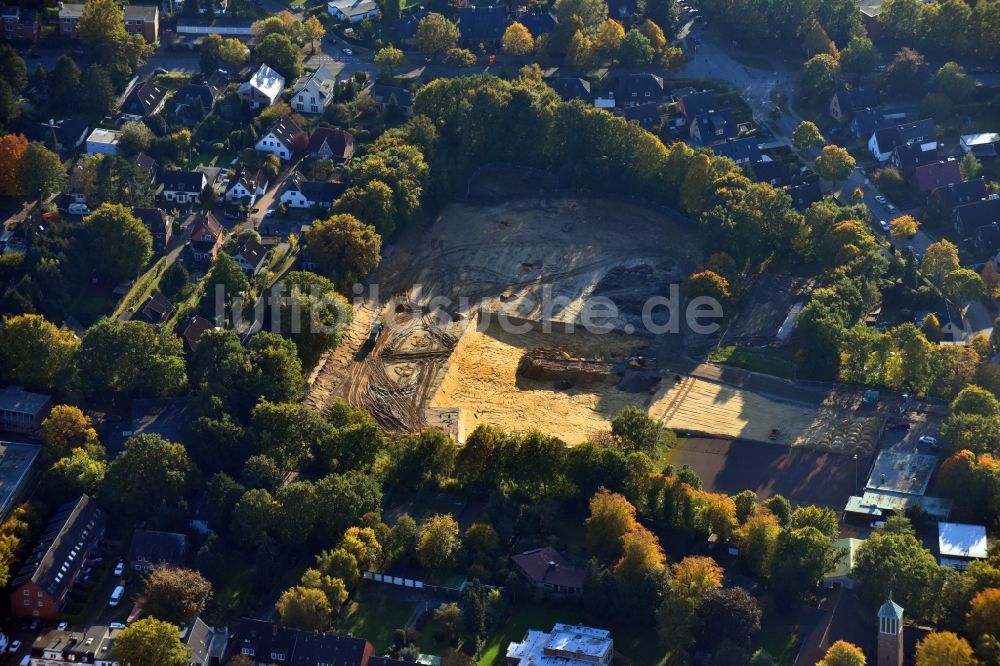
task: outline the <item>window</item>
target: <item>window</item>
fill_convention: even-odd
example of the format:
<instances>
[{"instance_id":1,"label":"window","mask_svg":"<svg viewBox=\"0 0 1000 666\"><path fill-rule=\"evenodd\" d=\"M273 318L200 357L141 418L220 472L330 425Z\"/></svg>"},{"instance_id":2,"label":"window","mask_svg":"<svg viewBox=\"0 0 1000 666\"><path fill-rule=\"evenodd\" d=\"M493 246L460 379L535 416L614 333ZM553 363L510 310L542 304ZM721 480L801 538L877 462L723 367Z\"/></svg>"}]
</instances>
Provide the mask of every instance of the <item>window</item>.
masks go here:
<instances>
[{"instance_id":1,"label":"window","mask_svg":"<svg viewBox=\"0 0 1000 666\"><path fill-rule=\"evenodd\" d=\"M24 606L30 606L31 604L31 603L30 599L25 599L23 603Z\"/></svg>"},{"instance_id":2,"label":"window","mask_svg":"<svg viewBox=\"0 0 1000 666\"><path fill-rule=\"evenodd\" d=\"M252 648L247 647L243 647L241 651L243 655L250 656L255 656L255 650Z\"/></svg>"},{"instance_id":3,"label":"window","mask_svg":"<svg viewBox=\"0 0 1000 666\"><path fill-rule=\"evenodd\" d=\"M271 654L271 659L279 660L283 661L285 658L285 653L281 651L272 651Z\"/></svg>"}]
</instances>

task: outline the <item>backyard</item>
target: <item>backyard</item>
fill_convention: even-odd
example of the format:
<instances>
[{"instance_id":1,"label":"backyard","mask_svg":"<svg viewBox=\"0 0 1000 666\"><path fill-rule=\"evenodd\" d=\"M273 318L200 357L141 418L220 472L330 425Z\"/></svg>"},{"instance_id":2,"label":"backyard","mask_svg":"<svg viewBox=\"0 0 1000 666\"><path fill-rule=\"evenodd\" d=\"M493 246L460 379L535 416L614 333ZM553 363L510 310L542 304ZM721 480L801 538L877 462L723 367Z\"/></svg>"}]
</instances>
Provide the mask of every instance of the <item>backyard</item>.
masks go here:
<instances>
[{"instance_id":1,"label":"backyard","mask_svg":"<svg viewBox=\"0 0 1000 666\"><path fill-rule=\"evenodd\" d=\"M382 655L392 643L394 632L398 629L404 627L415 606L414 602L401 599L387 598L382 596L366 595L368 597L362 601L352 600L343 608L334 628L336 633L365 637L373 644L376 654Z\"/></svg>"}]
</instances>

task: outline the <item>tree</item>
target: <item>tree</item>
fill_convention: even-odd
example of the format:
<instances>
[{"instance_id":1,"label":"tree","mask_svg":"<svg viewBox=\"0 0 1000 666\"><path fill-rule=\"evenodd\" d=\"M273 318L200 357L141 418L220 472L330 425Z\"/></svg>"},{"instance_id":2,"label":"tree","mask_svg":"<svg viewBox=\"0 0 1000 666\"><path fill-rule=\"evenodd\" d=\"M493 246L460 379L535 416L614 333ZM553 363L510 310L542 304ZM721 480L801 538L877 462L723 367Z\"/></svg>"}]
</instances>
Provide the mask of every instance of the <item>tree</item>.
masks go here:
<instances>
[{"instance_id":1,"label":"tree","mask_svg":"<svg viewBox=\"0 0 1000 666\"><path fill-rule=\"evenodd\" d=\"M920 223L917 219L910 215L903 215L893 219L890 223L890 233L894 239L906 239L914 237L919 229Z\"/></svg>"},{"instance_id":2,"label":"tree","mask_svg":"<svg viewBox=\"0 0 1000 666\"><path fill-rule=\"evenodd\" d=\"M454 67L467 67L476 63L476 56L471 50L463 48L452 48L448 50L444 59L444 64Z\"/></svg>"},{"instance_id":3,"label":"tree","mask_svg":"<svg viewBox=\"0 0 1000 666\"><path fill-rule=\"evenodd\" d=\"M524 25L515 21L508 26L505 31L502 38L502 47L504 52L513 55L521 56L531 53L534 49L534 41L532 35Z\"/></svg>"},{"instance_id":4,"label":"tree","mask_svg":"<svg viewBox=\"0 0 1000 666\"><path fill-rule=\"evenodd\" d=\"M833 41L817 19L812 19L805 31L803 42L803 49L808 56L813 56L819 54L828 54L837 59L840 55Z\"/></svg>"},{"instance_id":5,"label":"tree","mask_svg":"<svg viewBox=\"0 0 1000 666\"><path fill-rule=\"evenodd\" d=\"M982 170L982 166L979 160L972 152L969 152L964 155L959 164L960 172L963 180L972 180L976 178Z\"/></svg>"},{"instance_id":6,"label":"tree","mask_svg":"<svg viewBox=\"0 0 1000 666\"><path fill-rule=\"evenodd\" d=\"M81 81L79 98L80 108L93 118L103 118L112 114L116 104L116 96L112 81L106 69L95 63L88 67Z\"/></svg>"},{"instance_id":7,"label":"tree","mask_svg":"<svg viewBox=\"0 0 1000 666\"><path fill-rule=\"evenodd\" d=\"M987 634L995 637L1000 636L1000 588L993 587L981 591L973 597L970 603L970 609L966 617L966 627L969 635L975 637Z\"/></svg>"},{"instance_id":8,"label":"tree","mask_svg":"<svg viewBox=\"0 0 1000 666\"><path fill-rule=\"evenodd\" d=\"M152 236L143 223L133 215L126 205L104 203L83 220L82 234L91 264L96 270L112 280L125 280L136 276L149 260L152 255Z\"/></svg>"},{"instance_id":9,"label":"tree","mask_svg":"<svg viewBox=\"0 0 1000 666\"><path fill-rule=\"evenodd\" d=\"M573 64L580 69L587 69L596 64L596 48L593 39L586 34L581 29L573 35L567 54Z\"/></svg>"},{"instance_id":10,"label":"tree","mask_svg":"<svg viewBox=\"0 0 1000 666\"><path fill-rule=\"evenodd\" d=\"M419 21L415 39L417 47L422 51L435 54L442 54L455 47L458 41L459 33L457 25L438 13L430 13Z\"/></svg>"},{"instance_id":11,"label":"tree","mask_svg":"<svg viewBox=\"0 0 1000 666\"><path fill-rule=\"evenodd\" d=\"M294 80L300 77L303 71L303 65L301 55L298 48L286 34L271 33L264 37L257 48L257 58L271 67L281 74L288 80Z\"/></svg>"},{"instance_id":12,"label":"tree","mask_svg":"<svg viewBox=\"0 0 1000 666\"><path fill-rule=\"evenodd\" d=\"M645 36L656 53L664 53L668 47L668 43L665 34L658 24L647 17L638 27L639 32Z\"/></svg>"},{"instance_id":13,"label":"tree","mask_svg":"<svg viewBox=\"0 0 1000 666\"><path fill-rule=\"evenodd\" d=\"M960 267L958 248L946 238L928 245L920 265L921 270L933 279L936 283L941 284L944 276Z\"/></svg>"},{"instance_id":14,"label":"tree","mask_svg":"<svg viewBox=\"0 0 1000 666\"><path fill-rule=\"evenodd\" d=\"M125 155L133 155L140 152L144 152L148 150L156 138L148 125L140 121L130 121L123 124L121 128L122 134L119 141L119 147Z\"/></svg>"},{"instance_id":15,"label":"tree","mask_svg":"<svg viewBox=\"0 0 1000 666\"><path fill-rule=\"evenodd\" d=\"M785 530L778 536L772 570L772 582L777 599L788 607L797 607L805 597L817 588L822 579L835 565L841 553L837 552L831 539L812 526L793 530Z\"/></svg>"},{"instance_id":16,"label":"tree","mask_svg":"<svg viewBox=\"0 0 1000 666\"><path fill-rule=\"evenodd\" d=\"M811 58L805 63L798 77L801 96L810 103L816 104L826 101L842 84L842 80L840 66L836 59L826 53L822 53Z\"/></svg>"},{"instance_id":17,"label":"tree","mask_svg":"<svg viewBox=\"0 0 1000 666\"><path fill-rule=\"evenodd\" d=\"M713 558L702 556L689 556L672 566L671 571L670 588L671 592L686 600L696 606L708 590L721 588L723 580L723 570Z\"/></svg>"},{"instance_id":18,"label":"tree","mask_svg":"<svg viewBox=\"0 0 1000 666\"><path fill-rule=\"evenodd\" d=\"M721 304L728 302L731 295L729 288L729 282L723 277L710 270L705 270L689 276L686 282L688 296L692 298L707 297L715 300Z\"/></svg>"},{"instance_id":19,"label":"tree","mask_svg":"<svg viewBox=\"0 0 1000 666\"><path fill-rule=\"evenodd\" d=\"M220 288L224 302L230 302L234 297L242 295L249 290L250 284L245 272L241 269L234 258L229 253L220 253L213 263L206 277L205 286L205 298L212 303L217 302Z\"/></svg>"},{"instance_id":20,"label":"tree","mask_svg":"<svg viewBox=\"0 0 1000 666\"><path fill-rule=\"evenodd\" d=\"M825 141L817 126L810 121L803 121L794 130L792 136L793 145L799 150L803 151L812 148L824 145Z\"/></svg>"},{"instance_id":21,"label":"tree","mask_svg":"<svg viewBox=\"0 0 1000 666\"><path fill-rule=\"evenodd\" d=\"M401 16L402 6L402 0L387 0L383 9L383 18L387 23L391 24L398 20Z\"/></svg>"},{"instance_id":22,"label":"tree","mask_svg":"<svg viewBox=\"0 0 1000 666\"><path fill-rule=\"evenodd\" d=\"M655 51L649 39L638 29L632 28L626 33L619 46L618 53L618 58L623 64L637 66L651 64L655 55Z\"/></svg>"},{"instance_id":23,"label":"tree","mask_svg":"<svg viewBox=\"0 0 1000 666\"><path fill-rule=\"evenodd\" d=\"M945 95L957 104L965 102L976 92L976 81L970 77L962 66L955 62L947 62L937 71L933 78L932 87L934 91Z\"/></svg>"},{"instance_id":24,"label":"tree","mask_svg":"<svg viewBox=\"0 0 1000 666\"><path fill-rule=\"evenodd\" d=\"M863 652L856 646L846 641L840 640L831 645L822 660L816 666L865 666L866 659Z\"/></svg>"},{"instance_id":25,"label":"tree","mask_svg":"<svg viewBox=\"0 0 1000 666\"><path fill-rule=\"evenodd\" d=\"M792 513L790 522L792 529L800 529L811 526L831 539L837 539L840 535L839 521L836 513L827 507L821 507L813 505L809 505L798 508Z\"/></svg>"},{"instance_id":26,"label":"tree","mask_svg":"<svg viewBox=\"0 0 1000 666\"><path fill-rule=\"evenodd\" d=\"M594 39L595 49L606 57L613 58L617 53L625 35L625 31L621 24L612 19L608 18L601 22L597 27Z\"/></svg>"},{"instance_id":27,"label":"tree","mask_svg":"<svg viewBox=\"0 0 1000 666\"><path fill-rule=\"evenodd\" d=\"M325 220L316 222L306 230L305 236L310 252L325 274L336 280L342 285L349 285L363 278L377 265L380 258L381 238L373 226L364 224L352 215L346 214L336 214Z\"/></svg>"},{"instance_id":28,"label":"tree","mask_svg":"<svg viewBox=\"0 0 1000 666\"><path fill-rule=\"evenodd\" d=\"M937 316L932 312L926 315L922 323L920 329L928 341L935 343L940 342L943 336L940 322Z\"/></svg>"},{"instance_id":29,"label":"tree","mask_svg":"<svg viewBox=\"0 0 1000 666\"><path fill-rule=\"evenodd\" d=\"M608 13L607 4L601 0L556 0L554 7L560 25L577 25L583 28L595 27L606 18Z\"/></svg>"},{"instance_id":30,"label":"tree","mask_svg":"<svg viewBox=\"0 0 1000 666\"><path fill-rule=\"evenodd\" d=\"M597 557L599 561L611 562L621 557L622 539L625 535L638 527L635 507L622 496L602 488L590 499L590 516L585 520L587 549Z\"/></svg>"},{"instance_id":31,"label":"tree","mask_svg":"<svg viewBox=\"0 0 1000 666\"><path fill-rule=\"evenodd\" d=\"M37 390L51 389L60 384L72 368L74 354L79 346L79 341L70 330L58 328L40 315L27 314L5 317L0 323L0 376L5 381Z\"/></svg>"},{"instance_id":32,"label":"tree","mask_svg":"<svg viewBox=\"0 0 1000 666\"><path fill-rule=\"evenodd\" d=\"M121 7L110 0L100 0L86 5L77 24L76 32L85 43L96 44L107 42L112 42L124 32L124 13Z\"/></svg>"},{"instance_id":33,"label":"tree","mask_svg":"<svg viewBox=\"0 0 1000 666\"><path fill-rule=\"evenodd\" d=\"M286 590L279 599L275 607L279 617L283 625L316 632L326 630L329 626L332 613L332 609L326 594L322 590L298 586Z\"/></svg>"},{"instance_id":34,"label":"tree","mask_svg":"<svg viewBox=\"0 0 1000 666\"><path fill-rule=\"evenodd\" d=\"M899 534L876 531L859 547L855 557L854 573L862 600L873 608L884 601L891 591L895 599L915 618L931 617L936 602L940 573L936 558L910 534Z\"/></svg>"},{"instance_id":35,"label":"tree","mask_svg":"<svg viewBox=\"0 0 1000 666\"><path fill-rule=\"evenodd\" d=\"M67 405L55 405L41 425L41 438L44 444L47 455L54 460L60 459L71 454L74 449L83 449L89 451L99 449L100 441L91 421L78 407Z\"/></svg>"},{"instance_id":36,"label":"tree","mask_svg":"<svg viewBox=\"0 0 1000 666\"><path fill-rule=\"evenodd\" d=\"M922 89L928 76L927 66L922 55L913 49L905 47L898 52L882 74L881 85L883 92L888 95L908 96Z\"/></svg>"},{"instance_id":37,"label":"tree","mask_svg":"<svg viewBox=\"0 0 1000 666\"><path fill-rule=\"evenodd\" d=\"M348 188L334 204L333 212L352 215L366 224L374 226L377 233L384 237L392 234L395 229L396 206L392 189L385 183L379 180L372 180L362 185Z\"/></svg>"},{"instance_id":38,"label":"tree","mask_svg":"<svg viewBox=\"0 0 1000 666\"><path fill-rule=\"evenodd\" d=\"M325 33L325 28L316 15L312 15L303 24L303 37L310 42L311 52L315 53L315 41L323 37Z\"/></svg>"},{"instance_id":39,"label":"tree","mask_svg":"<svg viewBox=\"0 0 1000 666\"><path fill-rule=\"evenodd\" d=\"M82 73L74 60L67 55L62 55L56 62L53 68L48 74L46 81L46 85L51 103L60 108L65 108L74 102L70 100L76 100L80 89Z\"/></svg>"},{"instance_id":40,"label":"tree","mask_svg":"<svg viewBox=\"0 0 1000 666\"><path fill-rule=\"evenodd\" d=\"M458 522L449 514L437 514L424 521L420 528L416 549L416 556L419 562L424 566L431 569L440 569L450 565L460 544Z\"/></svg>"},{"instance_id":41,"label":"tree","mask_svg":"<svg viewBox=\"0 0 1000 666\"><path fill-rule=\"evenodd\" d=\"M324 551L317 556L317 567L322 574L342 580L348 589L353 589L360 583L362 574L356 558L349 552L341 547L333 550Z\"/></svg>"},{"instance_id":42,"label":"tree","mask_svg":"<svg viewBox=\"0 0 1000 666\"><path fill-rule=\"evenodd\" d=\"M106 484L109 495L130 513L140 512L163 501L170 502L180 499L191 486L197 472L187 455L183 445L172 443L155 434L141 434L128 438L124 449L111 462L108 469Z\"/></svg>"},{"instance_id":43,"label":"tree","mask_svg":"<svg viewBox=\"0 0 1000 666\"><path fill-rule=\"evenodd\" d=\"M28 141L22 134L5 134L0 137L0 195L13 196L20 194L20 182L19 175L21 171L20 166L27 151Z\"/></svg>"},{"instance_id":44,"label":"tree","mask_svg":"<svg viewBox=\"0 0 1000 666\"><path fill-rule=\"evenodd\" d=\"M747 563L751 571L758 576L764 578L770 578L781 528L775 516L768 511L761 511L747 519L737 532L737 536L740 546L740 555Z\"/></svg>"},{"instance_id":45,"label":"tree","mask_svg":"<svg viewBox=\"0 0 1000 666\"><path fill-rule=\"evenodd\" d=\"M294 342L302 367L312 367L327 350L333 348L338 342L342 325L350 321L352 311L343 297L337 294L332 283L324 277L312 273L295 271L287 274L280 284L289 290L281 305L280 318L281 334ZM279 370L281 366L276 366L273 370Z\"/></svg>"},{"instance_id":46,"label":"tree","mask_svg":"<svg viewBox=\"0 0 1000 666\"><path fill-rule=\"evenodd\" d=\"M61 191L66 181L66 172L58 155L38 142L30 142L27 147L20 163L18 177L21 191L24 195L34 199L45 200L52 194Z\"/></svg>"},{"instance_id":47,"label":"tree","mask_svg":"<svg viewBox=\"0 0 1000 666\"><path fill-rule=\"evenodd\" d=\"M390 45L382 48L374 55L374 64L386 75L392 75L396 69L402 66L405 61L404 53L399 49Z\"/></svg>"},{"instance_id":48,"label":"tree","mask_svg":"<svg viewBox=\"0 0 1000 666\"><path fill-rule=\"evenodd\" d=\"M201 574L194 570L164 566L156 566L146 580L144 593L146 598L145 608L154 617L179 625L190 623L203 612L213 587Z\"/></svg>"},{"instance_id":49,"label":"tree","mask_svg":"<svg viewBox=\"0 0 1000 666\"><path fill-rule=\"evenodd\" d=\"M642 410L635 407L626 407L611 421L611 432L616 444L623 452L630 453L639 451L650 455L660 453L676 444L676 435Z\"/></svg>"},{"instance_id":50,"label":"tree","mask_svg":"<svg viewBox=\"0 0 1000 666\"><path fill-rule=\"evenodd\" d=\"M972 648L966 640L951 632L944 631L930 633L919 642L916 648L916 666L971 666L980 663L974 656Z\"/></svg>"},{"instance_id":51,"label":"tree","mask_svg":"<svg viewBox=\"0 0 1000 666\"><path fill-rule=\"evenodd\" d=\"M710 637L711 644L718 644L723 640L728 640L736 645L745 647L749 645L752 635L759 631L762 614L757 602L747 591L740 587L708 589L700 601L698 612L701 622L703 636Z\"/></svg>"},{"instance_id":52,"label":"tree","mask_svg":"<svg viewBox=\"0 0 1000 666\"><path fill-rule=\"evenodd\" d=\"M967 302L981 298L984 293L982 278L973 269L959 268L946 275L941 289L947 297L959 302Z\"/></svg>"},{"instance_id":53,"label":"tree","mask_svg":"<svg viewBox=\"0 0 1000 666\"><path fill-rule=\"evenodd\" d=\"M822 149L821 154L815 159L815 172L822 178L836 182L843 180L849 177L855 166L856 162L846 149L835 145L827 145Z\"/></svg>"},{"instance_id":54,"label":"tree","mask_svg":"<svg viewBox=\"0 0 1000 666\"><path fill-rule=\"evenodd\" d=\"M21 109L18 95L5 80L0 79L0 129L8 129L20 115Z\"/></svg>"},{"instance_id":55,"label":"tree","mask_svg":"<svg viewBox=\"0 0 1000 666\"><path fill-rule=\"evenodd\" d=\"M317 589L324 593L330 605L332 613L339 612L349 595L345 581L336 577L326 576L316 569L306 569L300 581L302 588Z\"/></svg>"},{"instance_id":56,"label":"tree","mask_svg":"<svg viewBox=\"0 0 1000 666\"><path fill-rule=\"evenodd\" d=\"M50 473L55 481L54 486L68 489L74 494L84 493L93 494L100 488L105 478L107 465L104 460L93 456L86 449L76 448L69 455L56 461L52 467Z\"/></svg>"},{"instance_id":57,"label":"tree","mask_svg":"<svg viewBox=\"0 0 1000 666\"><path fill-rule=\"evenodd\" d=\"M26 63L16 49L8 42L0 44L0 78L6 81L15 92L20 92L26 87L28 80Z\"/></svg>"},{"instance_id":58,"label":"tree","mask_svg":"<svg viewBox=\"0 0 1000 666\"><path fill-rule=\"evenodd\" d=\"M113 646L111 655L114 661L123 664L141 664L145 666L186 666L190 659L190 651L182 641L178 628L171 624L151 617L138 620L119 632Z\"/></svg>"},{"instance_id":59,"label":"tree","mask_svg":"<svg viewBox=\"0 0 1000 666\"><path fill-rule=\"evenodd\" d=\"M842 69L860 75L871 74L882 62L882 55L874 46L871 40L866 35L854 35L846 47L840 52L840 62Z\"/></svg>"}]
</instances>

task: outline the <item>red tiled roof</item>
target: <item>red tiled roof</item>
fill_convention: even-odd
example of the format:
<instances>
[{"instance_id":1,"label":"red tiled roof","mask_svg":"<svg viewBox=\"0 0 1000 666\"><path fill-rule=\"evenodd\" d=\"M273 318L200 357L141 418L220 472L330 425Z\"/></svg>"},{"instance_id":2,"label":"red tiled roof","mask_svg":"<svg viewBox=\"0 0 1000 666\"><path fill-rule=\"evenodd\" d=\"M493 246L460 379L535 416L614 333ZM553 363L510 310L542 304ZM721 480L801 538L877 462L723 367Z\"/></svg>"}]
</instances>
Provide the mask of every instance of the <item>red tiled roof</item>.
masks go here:
<instances>
[{"instance_id":1,"label":"red tiled roof","mask_svg":"<svg viewBox=\"0 0 1000 666\"><path fill-rule=\"evenodd\" d=\"M546 546L542 548L528 551L512 556L513 562L526 576L538 584L547 584L570 588L582 589L586 571L578 567L572 565L554 548Z\"/></svg>"}]
</instances>

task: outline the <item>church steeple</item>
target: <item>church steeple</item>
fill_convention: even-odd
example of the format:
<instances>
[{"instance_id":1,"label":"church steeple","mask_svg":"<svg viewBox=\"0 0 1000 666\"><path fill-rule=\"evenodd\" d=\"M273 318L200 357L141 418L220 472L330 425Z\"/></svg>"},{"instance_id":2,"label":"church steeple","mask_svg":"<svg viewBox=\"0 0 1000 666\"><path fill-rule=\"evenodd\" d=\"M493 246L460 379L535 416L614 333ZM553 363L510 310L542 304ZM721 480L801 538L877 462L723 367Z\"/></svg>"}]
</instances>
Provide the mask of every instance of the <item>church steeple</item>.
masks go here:
<instances>
[{"instance_id":1,"label":"church steeple","mask_svg":"<svg viewBox=\"0 0 1000 666\"><path fill-rule=\"evenodd\" d=\"M890 590L888 600L880 607L877 615L879 622L878 645L878 666L903 666L903 615L904 609L892 600L892 594Z\"/></svg>"}]
</instances>

